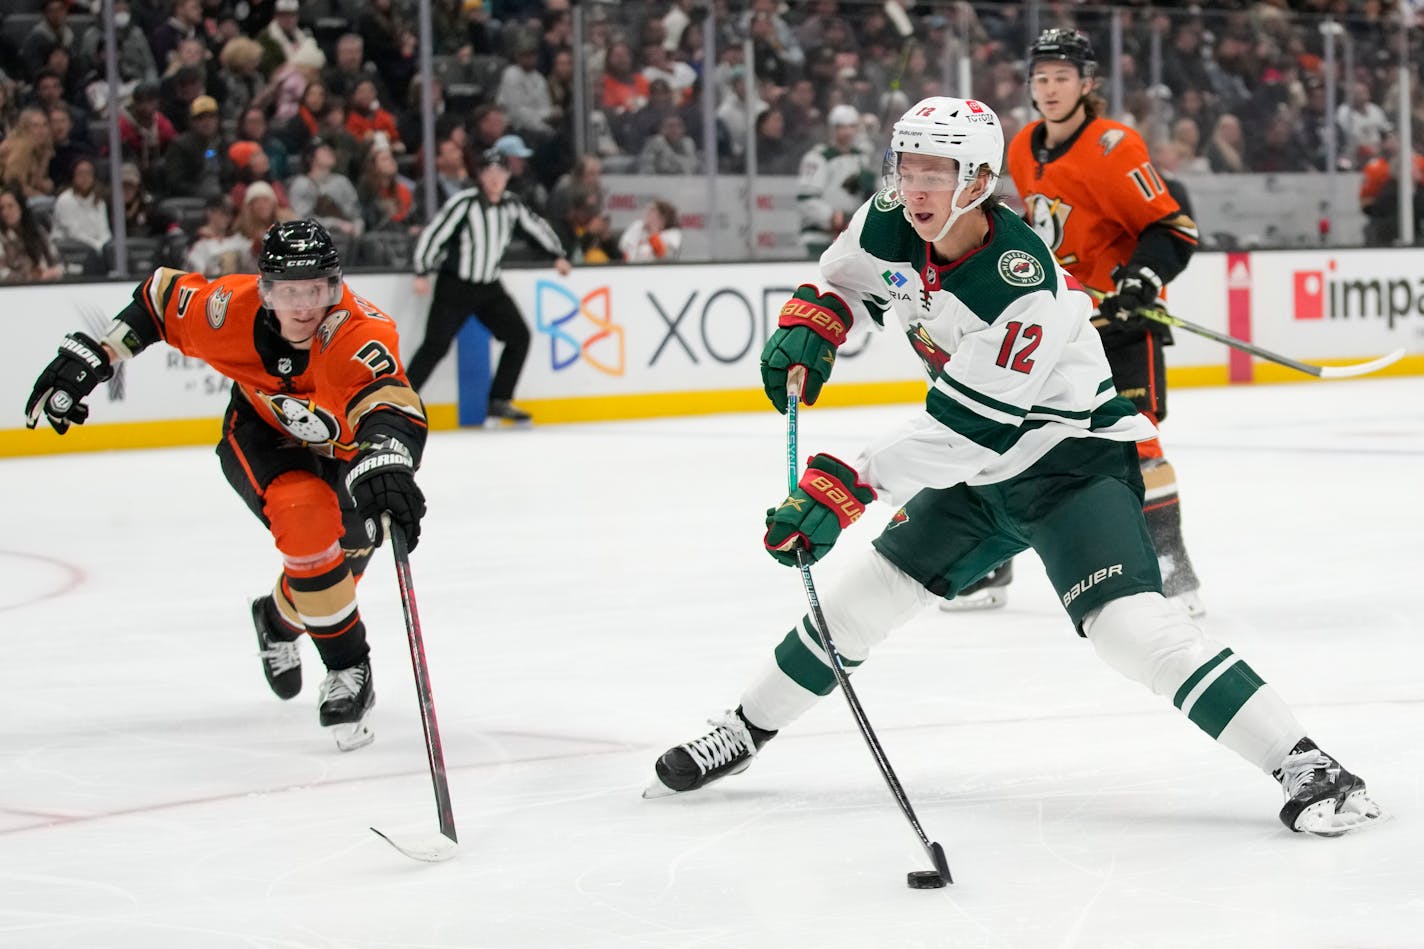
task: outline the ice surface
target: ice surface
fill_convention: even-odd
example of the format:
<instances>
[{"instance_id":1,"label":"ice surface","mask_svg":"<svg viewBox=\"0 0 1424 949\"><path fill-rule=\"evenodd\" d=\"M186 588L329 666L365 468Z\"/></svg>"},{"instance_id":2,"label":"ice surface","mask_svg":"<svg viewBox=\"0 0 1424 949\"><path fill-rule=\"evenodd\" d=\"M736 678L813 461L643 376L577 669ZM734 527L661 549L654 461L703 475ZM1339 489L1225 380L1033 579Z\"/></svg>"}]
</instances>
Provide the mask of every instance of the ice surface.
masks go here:
<instances>
[{"instance_id":1,"label":"ice surface","mask_svg":"<svg viewBox=\"0 0 1424 949\"><path fill-rule=\"evenodd\" d=\"M1290 701L1320 744L1366 778L1394 821L1337 841L1291 835L1278 824L1279 787L1200 734L1169 705L1112 673L1071 630L1033 557L1021 558L1006 611L961 615L929 610L891 638L857 674L857 690L930 836L946 845L956 886L912 892L904 874L927 865L836 694L775 740L749 771L697 795L646 802L639 795L658 752L704 731L704 718L728 706L805 607L797 577L759 552L762 511L784 495L783 421L775 413L433 435L422 476L431 512L412 562L462 848L455 861L429 866L405 859L366 829L425 836L437 826L393 569L383 549L361 586L379 697L374 745L342 755L316 724L317 655L305 643L306 691L287 704L272 697L261 676L245 600L271 586L279 564L268 537L226 486L206 448L0 461L5 530L0 549L0 947L607 947L897 947L1400 947L1424 945L1424 730L1423 379L1389 379L1175 392L1165 441L1182 483L1187 534L1214 635L1230 644ZM847 455L905 407L803 413L801 450ZM866 543L890 512L877 506L841 544ZM834 583L836 554L815 570L823 590Z\"/></svg>"}]
</instances>

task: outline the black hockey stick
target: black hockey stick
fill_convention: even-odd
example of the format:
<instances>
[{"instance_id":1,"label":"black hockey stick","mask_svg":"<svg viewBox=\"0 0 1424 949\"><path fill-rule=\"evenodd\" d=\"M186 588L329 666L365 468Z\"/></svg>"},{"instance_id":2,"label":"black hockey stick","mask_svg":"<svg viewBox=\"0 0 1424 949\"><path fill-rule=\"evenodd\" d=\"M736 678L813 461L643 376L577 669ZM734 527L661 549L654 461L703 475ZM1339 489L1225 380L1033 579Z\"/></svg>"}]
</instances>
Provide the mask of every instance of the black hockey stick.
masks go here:
<instances>
[{"instance_id":1,"label":"black hockey stick","mask_svg":"<svg viewBox=\"0 0 1424 949\"><path fill-rule=\"evenodd\" d=\"M1176 316L1159 307L1149 307L1136 310L1136 315L1170 327L1179 328L1289 368L1318 378L1331 379L1356 377L1366 375L1387 367L1400 360L1405 354L1405 349L1401 348L1376 359L1361 363L1342 366L1321 366L1305 363L1260 347L1254 344L1189 321ZM1094 291L1089 291L1096 301L1100 301L1107 295ZM1096 317L1093 322L1098 326L1103 317Z\"/></svg>"},{"instance_id":2,"label":"black hockey stick","mask_svg":"<svg viewBox=\"0 0 1424 949\"><path fill-rule=\"evenodd\" d=\"M440 835L417 841L400 842L374 827L369 828L407 857L427 862L441 862L455 856L458 842L447 778L442 745L437 723L412 580L407 543L402 531L385 515L383 520L392 548L404 615L428 758L438 815Z\"/></svg>"},{"instance_id":3,"label":"black hockey stick","mask_svg":"<svg viewBox=\"0 0 1424 949\"><path fill-rule=\"evenodd\" d=\"M936 871L945 883L954 883L941 844L931 841L922 827L904 790L874 732L853 688L834 643L816 592L805 550L799 546L796 551L797 563L813 621L816 626L833 674L849 706L854 719L886 783L930 858ZM792 369L787 386L787 457L788 491L793 493L797 489L799 472L798 449L798 406L804 369Z\"/></svg>"}]
</instances>

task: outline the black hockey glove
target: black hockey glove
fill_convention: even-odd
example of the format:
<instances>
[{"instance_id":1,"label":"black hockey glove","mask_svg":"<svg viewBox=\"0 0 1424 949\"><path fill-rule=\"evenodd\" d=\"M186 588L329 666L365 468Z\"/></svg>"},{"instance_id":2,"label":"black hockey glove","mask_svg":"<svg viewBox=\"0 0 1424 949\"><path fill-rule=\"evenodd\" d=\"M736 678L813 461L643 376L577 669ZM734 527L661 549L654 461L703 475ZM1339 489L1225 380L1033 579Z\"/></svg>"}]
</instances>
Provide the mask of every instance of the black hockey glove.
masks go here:
<instances>
[{"instance_id":1,"label":"black hockey glove","mask_svg":"<svg viewBox=\"0 0 1424 949\"><path fill-rule=\"evenodd\" d=\"M372 443L366 444L353 460L345 478L345 484L359 514L366 519L367 535L378 547L385 536L381 526L381 515L389 513L392 523L401 529L409 549L413 550L418 542L421 519L426 511L425 499L414 478L414 466L410 450L394 437L383 437Z\"/></svg>"},{"instance_id":2,"label":"black hockey glove","mask_svg":"<svg viewBox=\"0 0 1424 949\"><path fill-rule=\"evenodd\" d=\"M1114 270L1112 276L1116 283L1116 292L1101 300L1098 314L1111 320L1109 326L1120 331L1129 331L1134 333L1151 332L1164 336L1169 329L1166 325L1138 314L1138 310L1156 308L1163 283L1155 272L1145 265L1132 266L1120 266Z\"/></svg>"},{"instance_id":3,"label":"black hockey glove","mask_svg":"<svg viewBox=\"0 0 1424 949\"><path fill-rule=\"evenodd\" d=\"M100 383L113 377L113 369L108 356L99 343L83 333L75 332L66 336L60 345L57 355L40 375L26 404L26 428L34 429L42 414L58 434L65 434L71 424L81 424L87 419L88 409L84 401Z\"/></svg>"}]
</instances>

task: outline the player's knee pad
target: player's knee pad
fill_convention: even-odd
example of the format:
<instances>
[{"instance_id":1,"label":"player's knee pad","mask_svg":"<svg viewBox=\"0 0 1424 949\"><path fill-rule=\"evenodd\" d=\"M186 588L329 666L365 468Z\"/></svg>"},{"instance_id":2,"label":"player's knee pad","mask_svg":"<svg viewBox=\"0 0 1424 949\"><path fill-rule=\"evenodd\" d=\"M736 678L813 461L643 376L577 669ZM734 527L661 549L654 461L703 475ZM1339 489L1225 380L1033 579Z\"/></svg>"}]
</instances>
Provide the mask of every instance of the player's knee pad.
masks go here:
<instances>
[{"instance_id":1,"label":"player's knee pad","mask_svg":"<svg viewBox=\"0 0 1424 949\"><path fill-rule=\"evenodd\" d=\"M1208 639L1180 606L1155 593L1140 593L1111 601L1088 616L1083 623L1086 635L1101 658L1125 676L1146 686L1159 695L1172 696L1187 679L1208 663L1223 648Z\"/></svg>"},{"instance_id":2,"label":"player's knee pad","mask_svg":"<svg viewBox=\"0 0 1424 949\"><path fill-rule=\"evenodd\" d=\"M269 484L264 494L264 513L277 546L289 564L305 565L309 569L321 568L327 561L341 557L339 544L343 531L342 515L335 491L322 479L308 472L292 471L280 475Z\"/></svg>"},{"instance_id":3,"label":"player's knee pad","mask_svg":"<svg viewBox=\"0 0 1424 949\"><path fill-rule=\"evenodd\" d=\"M838 651L848 659L863 660L874 646L927 605L933 597L923 586L893 565L879 552L867 546L826 588L822 606Z\"/></svg>"}]
</instances>

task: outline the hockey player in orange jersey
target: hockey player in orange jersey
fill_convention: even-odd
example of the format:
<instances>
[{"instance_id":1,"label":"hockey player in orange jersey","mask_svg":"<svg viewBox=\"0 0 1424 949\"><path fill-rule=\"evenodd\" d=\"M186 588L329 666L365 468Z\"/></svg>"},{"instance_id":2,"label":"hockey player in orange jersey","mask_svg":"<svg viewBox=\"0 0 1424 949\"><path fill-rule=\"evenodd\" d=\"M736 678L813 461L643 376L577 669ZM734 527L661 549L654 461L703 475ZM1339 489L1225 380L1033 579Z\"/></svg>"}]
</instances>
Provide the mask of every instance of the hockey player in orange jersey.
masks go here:
<instances>
[{"instance_id":1,"label":"hockey player in orange jersey","mask_svg":"<svg viewBox=\"0 0 1424 949\"><path fill-rule=\"evenodd\" d=\"M1158 303L1165 285L1183 271L1197 244L1197 229L1182 191L1173 192L1154 169L1141 136L1131 128L1098 115L1094 86L1096 62L1088 36L1075 30L1044 30L1028 50L1031 97L1042 118L1019 131L1007 149L1007 166L1025 206L1028 220L1065 269L1102 299L1095 319L1118 391L1135 403L1140 412L1159 425L1167 416L1167 383L1163 348L1173 342L1168 327L1136 315L1136 310ZM1144 511L1160 560L1164 595L1177 599L1195 616L1204 612L1197 590L1199 585L1183 539L1175 473L1156 438L1138 445L1146 496ZM985 579L989 585L1004 578L1007 567Z\"/></svg>"},{"instance_id":2,"label":"hockey player in orange jersey","mask_svg":"<svg viewBox=\"0 0 1424 949\"><path fill-rule=\"evenodd\" d=\"M201 275L161 267L136 288L133 298L97 341L78 331L65 337L55 358L41 374L25 407L30 429L44 417L60 435L89 416L84 399L113 374L113 365L160 341L203 361L234 382L217 453L229 484L270 531L284 563L274 591L251 604L268 685L283 700L296 696L302 687L298 636L308 632L327 670L319 695L319 720L345 752L373 740L368 718L374 695L365 630L354 590L374 547L382 543L385 514L414 548L426 505L414 478L428 430L421 400L407 382L400 359L395 322L344 284L338 252L325 228L312 218L275 224L264 237L258 275L232 275L210 282Z\"/></svg>"}]
</instances>

